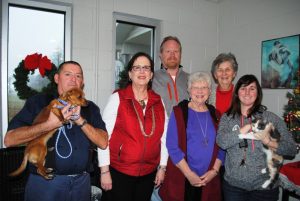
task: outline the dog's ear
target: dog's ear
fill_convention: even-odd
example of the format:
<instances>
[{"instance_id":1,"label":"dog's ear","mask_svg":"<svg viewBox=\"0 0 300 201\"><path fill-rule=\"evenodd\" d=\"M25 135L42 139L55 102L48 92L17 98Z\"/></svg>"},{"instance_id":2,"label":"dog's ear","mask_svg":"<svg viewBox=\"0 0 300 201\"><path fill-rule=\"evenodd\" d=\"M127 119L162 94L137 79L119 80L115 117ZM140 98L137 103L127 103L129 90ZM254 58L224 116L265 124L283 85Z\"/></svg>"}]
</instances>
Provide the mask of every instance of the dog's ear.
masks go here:
<instances>
[{"instance_id":1,"label":"dog's ear","mask_svg":"<svg viewBox=\"0 0 300 201\"><path fill-rule=\"evenodd\" d=\"M73 94L74 94L74 89L76 88L74 88L69 90L65 92L63 92L60 96L60 98L63 100L68 101L70 96Z\"/></svg>"},{"instance_id":2,"label":"dog's ear","mask_svg":"<svg viewBox=\"0 0 300 201\"><path fill-rule=\"evenodd\" d=\"M72 95L73 96L79 99L83 98L84 96L83 91L79 88L72 88L74 89L70 90L69 96L70 100Z\"/></svg>"},{"instance_id":3,"label":"dog's ear","mask_svg":"<svg viewBox=\"0 0 300 201\"><path fill-rule=\"evenodd\" d=\"M67 99L68 95L68 93L69 91L65 92L64 92L60 95L60 99L65 100Z\"/></svg>"},{"instance_id":4,"label":"dog's ear","mask_svg":"<svg viewBox=\"0 0 300 201\"><path fill-rule=\"evenodd\" d=\"M85 98L85 94L83 90L80 89L81 93L81 95L84 99Z\"/></svg>"}]
</instances>

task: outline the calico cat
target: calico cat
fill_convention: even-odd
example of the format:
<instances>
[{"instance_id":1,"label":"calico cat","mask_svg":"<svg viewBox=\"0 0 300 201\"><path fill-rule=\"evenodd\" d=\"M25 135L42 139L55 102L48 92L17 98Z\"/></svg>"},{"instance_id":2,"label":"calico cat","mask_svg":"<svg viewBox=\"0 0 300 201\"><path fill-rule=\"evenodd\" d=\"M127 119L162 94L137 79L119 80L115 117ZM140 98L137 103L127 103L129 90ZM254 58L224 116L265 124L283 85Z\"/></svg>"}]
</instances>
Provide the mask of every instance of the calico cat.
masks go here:
<instances>
[{"instance_id":1,"label":"calico cat","mask_svg":"<svg viewBox=\"0 0 300 201\"><path fill-rule=\"evenodd\" d=\"M242 139L252 139L256 140L260 139L264 139L265 137L269 137L271 142L272 141L276 141L276 142L280 141L280 134L276 128L274 127L272 123L261 119L254 119L252 123L252 132L245 134L239 134L239 138ZM266 158L267 168L262 169L261 171L263 174L268 173L270 177L268 180L266 180L262 186L262 188L267 188L275 179L278 176L279 170L283 163L283 157L275 153L274 150L265 145L263 145L263 150L266 155Z\"/></svg>"}]
</instances>

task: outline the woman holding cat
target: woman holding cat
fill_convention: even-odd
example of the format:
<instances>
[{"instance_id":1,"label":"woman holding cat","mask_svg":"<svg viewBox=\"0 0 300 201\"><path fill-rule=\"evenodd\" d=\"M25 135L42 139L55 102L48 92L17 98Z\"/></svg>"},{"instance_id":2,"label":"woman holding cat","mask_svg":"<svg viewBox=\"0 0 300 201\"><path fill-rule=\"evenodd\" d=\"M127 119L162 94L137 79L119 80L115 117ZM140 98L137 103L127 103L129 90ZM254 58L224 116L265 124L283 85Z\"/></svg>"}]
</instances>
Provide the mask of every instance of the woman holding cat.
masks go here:
<instances>
[{"instance_id":1,"label":"woman holding cat","mask_svg":"<svg viewBox=\"0 0 300 201\"><path fill-rule=\"evenodd\" d=\"M285 122L272 112L266 111L266 107L261 104L262 100L262 90L257 79L254 75L243 75L238 81L235 87L231 105L228 111L223 115L219 124L217 139L217 144L226 151L225 172L223 188L225 201L246 201L250 200L261 201L277 201L279 196L278 182L275 182L267 188L262 188L262 185L270 176L261 172L267 166L264 152L262 150L263 146L273 149L277 154L287 156L294 156L297 152L296 145L286 127ZM240 140L237 134L245 134L251 132L252 126L251 127L252 118L261 118L269 122L273 123L274 127L279 131L281 138L279 142L272 141L269 136L264 137L260 140Z\"/></svg>"},{"instance_id":2,"label":"woman holding cat","mask_svg":"<svg viewBox=\"0 0 300 201\"><path fill-rule=\"evenodd\" d=\"M170 117L167 134L167 146L170 157L167 167L167 174L164 183L160 189L160 194L163 201L193 201L197 200L206 201L212 200L217 201L221 200L221 192L219 172L220 167L224 158L224 152L219 150L215 142L216 134L216 126L217 120L216 111L214 107L206 103L211 91L211 81L210 77L207 73L197 72L190 75L188 82L188 89L191 99L182 101L178 105L174 107Z\"/></svg>"},{"instance_id":3,"label":"woman holding cat","mask_svg":"<svg viewBox=\"0 0 300 201\"><path fill-rule=\"evenodd\" d=\"M151 89L151 83L154 71L154 65L153 61L149 55L145 53L137 53L130 60L126 68L126 76L122 77L122 83L126 83L125 88L120 89L111 95L103 113L103 119L110 137L109 146L106 150L98 150L99 158L99 164L101 168L101 186L104 190L102 200L109 201L148 201L150 200L154 185L159 187L164 179L166 166L168 157L166 146L165 146L167 122L167 115L161 97Z\"/></svg>"}]
</instances>

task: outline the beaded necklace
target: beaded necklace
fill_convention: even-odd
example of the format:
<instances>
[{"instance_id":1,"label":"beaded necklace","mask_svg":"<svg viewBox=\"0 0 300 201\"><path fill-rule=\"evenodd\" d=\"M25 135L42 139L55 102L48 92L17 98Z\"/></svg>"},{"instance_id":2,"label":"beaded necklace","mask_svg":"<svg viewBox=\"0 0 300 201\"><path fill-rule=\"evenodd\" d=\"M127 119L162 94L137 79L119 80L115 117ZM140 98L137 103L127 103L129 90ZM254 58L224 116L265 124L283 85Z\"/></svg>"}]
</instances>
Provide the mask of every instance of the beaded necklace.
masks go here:
<instances>
[{"instance_id":1,"label":"beaded necklace","mask_svg":"<svg viewBox=\"0 0 300 201\"><path fill-rule=\"evenodd\" d=\"M151 137L154 133L155 125L156 127L155 122L155 117L153 105L151 108L152 110L152 128L150 134L146 134L144 128L144 127L138 113L133 100L132 101L132 105L133 103L134 110L137 116L140 128L143 136L147 137Z\"/></svg>"}]
</instances>

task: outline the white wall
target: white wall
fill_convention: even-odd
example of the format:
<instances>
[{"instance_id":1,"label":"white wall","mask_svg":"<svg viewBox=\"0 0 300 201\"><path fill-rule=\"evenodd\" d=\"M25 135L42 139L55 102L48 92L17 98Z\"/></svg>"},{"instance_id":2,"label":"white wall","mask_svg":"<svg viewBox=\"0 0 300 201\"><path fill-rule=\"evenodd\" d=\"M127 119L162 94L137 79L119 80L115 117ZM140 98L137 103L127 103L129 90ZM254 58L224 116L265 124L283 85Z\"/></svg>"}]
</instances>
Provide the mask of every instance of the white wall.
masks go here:
<instances>
[{"instance_id":1,"label":"white wall","mask_svg":"<svg viewBox=\"0 0 300 201\"><path fill-rule=\"evenodd\" d=\"M219 48L220 52L226 52L231 51L236 55L239 65L239 69L237 79L245 74L255 74L260 81L261 75L261 41L292 35L300 34L300 25L299 21L300 17L300 0L222 0L219 4L219 27ZM266 89L262 91L264 95L263 104L267 106L270 111L272 111L282 118L284 109L283 108L289 100L285 97L288 90ZM299 153L294 160L300 161ZM296 201L296 199L290 198L290 201Z\"/></svg>"},{"instance_id":2,"label":"white wall","mask_svg":"<svg viewBox=\"0 0 300 201\"><path fill-rule=\"evenodd\" d=\"M300 33L299 21L300 17L300 0L294 0L181 0L67 0L57 0L55 1L73 3L73 21L72 58L82 64L85 76L85 89L87 97L95 102L103 109L113 89L113 62L114 58L113 47L113 11L157 19L162 21L161 27L162 33L161 38L168 35L175 35L179 37L182 43L183 49L182 63L186 71L191 72L199 70L210 70L211 63L218 53L231 51L236 55L239 65L238 77L250 72L260 78L260 54L261 41ZM287 102L285 95L287 90L264 90L264 104L277 115L282 116L282 108Z\"/></svg>"},{"instance_id":3,"label":"white wall","mask_svg":"<svg viewBox=\"0 0 300 201\"><path fill-rule=\"evenodd\" d=\"M161 20L161 38L168 35L175 35L179 37L182 43L183 49L182 63L186 71L191 72L199 70L209 70L212 61L218 53L231 51L236 55L239 65L239 70L237 78L247 73L255 74L260 80L261 64L261 41L300 33L299 21L300 17L300 0L209 0L92 0L58 0L73 4L73 59L79 61L84 69L86 83L85 88L88 97L93 100L103 109L109 96L113 89L113 61L114 57L113 48L113 11L136 15ZM264 98L263 103L272 111L281 117L283 113L283 107L287 102L285 95L288 90L264 90Z\"/></svg>"},{"instance_id":4,"label":"white wall","mask_svg":"<svg viewBox=\"0 0 300 201\"><path fill-rule=\"evenodd\" d=\"M291 35L300 34L300 28L299 24L300 14L300 1L298 0L244 0L222 0L219 6L219 44L220 52L225 51L225 52L230 51L236 55L239 65L238 78L245 74L255 74L260 81L261 75L261 42L265 40L287 36ZM268 89L263 91L264 97L263 102L268 108L279 116L283 117L283 106L287 104L287 100L286 96L287 90Z\"/></svg>"},{"instance_id":5,"label":"white wall","mask_svg":"<svg viewBox=\"0 0 300 201\"><path fill-rule=\"evenodd\" d=\"M114 57L113 50L113 11L136 15L161 20L161 38L167 35L175 35L179 37L182 43L183 49L182 63L186 71L191 72L199 70L209 70L212 61L218 53L231 51L236 55L239 65L238 78L247 73L255 74L260 79L261 73L261 41L300 33L299 21L300 17L300 0L209 0L112 0L59 0L73 4L73 59L78 61L84 66L86 85L86 92L88 97L93 100L103 109L109 96L113 89L113 61ZM281 117L283 113L283 106L287 103L286 94L287 90L276 90L264 90L264 98L263 103L272 111Z\"/></svg>"},{"instance_id":6,"label":"white wall","mask_svg":"<svg viewBox=\"0 0 300 201\"><path fill-rule=\"evenodd\" d=\"M175 35L179 37L182 43L183 49L182 63L186 71L209 70L212 58L218 53L218 4L204 0L106 0L59 0L59 1L73 3L73 58L83 65L85 76L85 90L88 97L93 100L103 109L113 89L113 62L114 57L113 50L113 37L112 33L113 23L113 11L157 19L162 21L161 27L162 31L161 38L170 35Z\"/></svg>"}]
</instances>

